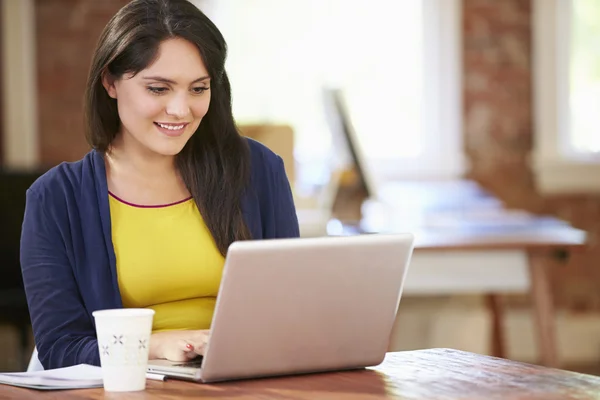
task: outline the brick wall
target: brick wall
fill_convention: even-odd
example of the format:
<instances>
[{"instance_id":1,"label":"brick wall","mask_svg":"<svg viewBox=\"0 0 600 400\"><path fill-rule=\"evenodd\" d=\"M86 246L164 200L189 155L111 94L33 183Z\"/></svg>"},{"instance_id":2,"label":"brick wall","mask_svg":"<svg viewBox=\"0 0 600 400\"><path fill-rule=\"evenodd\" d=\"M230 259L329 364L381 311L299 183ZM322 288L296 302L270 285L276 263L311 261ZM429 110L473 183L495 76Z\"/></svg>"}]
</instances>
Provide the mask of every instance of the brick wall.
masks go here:
<instances>
[{"instance_id":1,"label":"brick wall","mask_svg":"<svg viewBox=\"0 0 600 400\"><path fill-rule=\"evenodd\" d=\"M507 206L556 215L569 221L576 226L590 232L592 243L589 250L575 256L563 267L553 270L553 283L559 305L573 309L600 309L600 269L597 264L600 259L600 246L596 240L600 231L600 196L541 197L535 190L533 174L529 164L533 143L532 77L531 62L532 31L531 22L532 5L530 0L463 0L464 47L464 100L465 148L472 165L470 177L476 180L506 202Z\"/></svg>"},{"instance_id":2,"label":"brick wall","mask_svg":"<svg viewBox=\"0 0 600 400\"><path fill-rule=\"evenodd\" d=\"M104 26L115 12L129 0L36 0L36 27L38 42L37 50L39 101L40 159L43 164L54 165L62 161L79 159L88 149L84 136L82 115L83 97L91 56L97 40Z\"/></svg>"}]
</instances>

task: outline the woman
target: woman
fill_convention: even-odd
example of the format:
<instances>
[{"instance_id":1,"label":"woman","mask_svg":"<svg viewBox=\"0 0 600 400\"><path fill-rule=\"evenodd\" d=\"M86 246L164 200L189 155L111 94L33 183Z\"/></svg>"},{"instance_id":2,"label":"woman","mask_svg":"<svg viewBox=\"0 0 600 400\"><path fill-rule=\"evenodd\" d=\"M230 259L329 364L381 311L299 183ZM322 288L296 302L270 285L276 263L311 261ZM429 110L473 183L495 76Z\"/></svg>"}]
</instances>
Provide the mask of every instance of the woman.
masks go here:
<instances>
[{"instance_id":1,"label":"woman","mask_svg":"<svg viewBox=\"0 0 600 400\"><path fill-rule=\"evenodd\" d=\"M85 363L100 365L92 311L124 307L148 307L156 310L149 356L183 362L202 353L207 337L228 245L238 240L299 237L298 223L290 188L281 158L259 143L239 136L232 115L229 80L225 71L226 44L218 29L203 13L186 0L134 0L119 11L107 25L94 52L85 98L85 115L90 152L79 162L61 164L49 171L29 188L21 241L22 270L39 358L45 369Z\"/></svg>"}]
</instances>

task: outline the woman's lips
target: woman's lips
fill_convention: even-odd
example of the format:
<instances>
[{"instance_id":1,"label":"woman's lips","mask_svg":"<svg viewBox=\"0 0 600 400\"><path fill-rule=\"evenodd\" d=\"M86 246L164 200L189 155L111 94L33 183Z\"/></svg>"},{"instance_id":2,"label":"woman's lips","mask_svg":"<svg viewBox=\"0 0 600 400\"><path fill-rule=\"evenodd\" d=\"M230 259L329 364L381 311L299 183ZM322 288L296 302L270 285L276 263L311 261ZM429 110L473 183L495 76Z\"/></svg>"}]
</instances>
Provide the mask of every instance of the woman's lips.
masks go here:
<instances>
[{"instance_id":1,"label":"woman's lips","mask_svg":"<svg viewBox=\"0 0 600 400\"><path fill-rule=\"evenodd\" d=\"M167 136L172 137L176 137L180 136L184 133L186 128L189 123L170 123L154 122L155 125L160 132Z\"/></svg>"}]
</instances>

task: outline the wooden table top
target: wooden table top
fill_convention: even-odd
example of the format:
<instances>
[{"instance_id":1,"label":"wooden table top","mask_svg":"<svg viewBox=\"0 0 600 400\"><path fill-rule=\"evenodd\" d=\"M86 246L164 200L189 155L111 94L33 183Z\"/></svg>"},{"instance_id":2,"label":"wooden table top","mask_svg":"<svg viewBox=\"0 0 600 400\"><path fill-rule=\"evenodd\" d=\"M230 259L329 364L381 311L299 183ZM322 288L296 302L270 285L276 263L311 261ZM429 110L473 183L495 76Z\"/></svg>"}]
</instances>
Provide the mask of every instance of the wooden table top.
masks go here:
<instances>
[{"instance_id":1,"label":"wooden table top","mask_svg":"<svg viewBox=\"0 0 600 400\"><path fill-rule=\"evenodd\" d=\"M389 399L415 400L420 399L496 399L511 400L600 399L600 377L553 369L450 349L430 349L424 350L389 353L381 365L363 370L221 383L209 385L170 380L165 382L149 381L146 391L134 393L105 393L103 389L43 392L0 385L0 399L12 398L21 399L62 399L66 400L83 399L183 399L191 398L214 399L265 399L298 400L331 399L339 400L360 399L368 400Z\"/></svg>"}]
</instances>

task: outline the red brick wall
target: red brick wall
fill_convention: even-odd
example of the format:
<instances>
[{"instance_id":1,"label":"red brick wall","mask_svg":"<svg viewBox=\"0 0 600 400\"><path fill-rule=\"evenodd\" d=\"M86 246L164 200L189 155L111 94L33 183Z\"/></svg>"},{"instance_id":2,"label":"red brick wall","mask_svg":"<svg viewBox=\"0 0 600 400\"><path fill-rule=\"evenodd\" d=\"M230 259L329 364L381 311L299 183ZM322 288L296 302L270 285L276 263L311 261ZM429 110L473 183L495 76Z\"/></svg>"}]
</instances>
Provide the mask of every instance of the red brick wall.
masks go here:
<instances>
[{"instance_id":1,"label":"red brick wall","mask_svg":"<svg viewBox=\"0 0 600 400\"><path fill-rule=\"evenodd\" d=\"M533 143L531 47L532 47L531 0L463 0L464 111L465 147L472 166L469 175L506 202L508 206L536 212L553 214L569 221L576 226L589 231L591 236L591 245L589 250L572 258L564 267L553 269L554 290L560 306L579 309L600 309L600 246L597 239L600 228L600 196L555 197L551 198L539 196L534 187L534 176L529 164Z\"/></svg>"},{"instance_id":2,"label":"red brick wall","mask_svg":"<svg viewBox=\"0 0 600 400\"><path fill-rule=\"evenodd\" d=\"M40 156L42 164L54 165L62 161L79 159L89 149L84 137L82 113L83 105L82 100L92 53L96 42L104 26L115 12L129 0L36 0L36 27L38 42L37 49L39 104Z\"/></svg>"},{"instance_id":3,"label":"red brick wall","mask_svg":"<svg viewBox=\"0 0 600 400\"><path fill-rule=\"evenodd\" d=\"M531 49L530 0L463 0L463 21L464 35L463 39L464 85L464 121L466 150L472 164L471 176L485 183L510 200L516 197L522 191L529 191L532 186L532 175L527 166L527 158L532 146L532 119L530 53Z\"/></svg>"}]
</instances>

